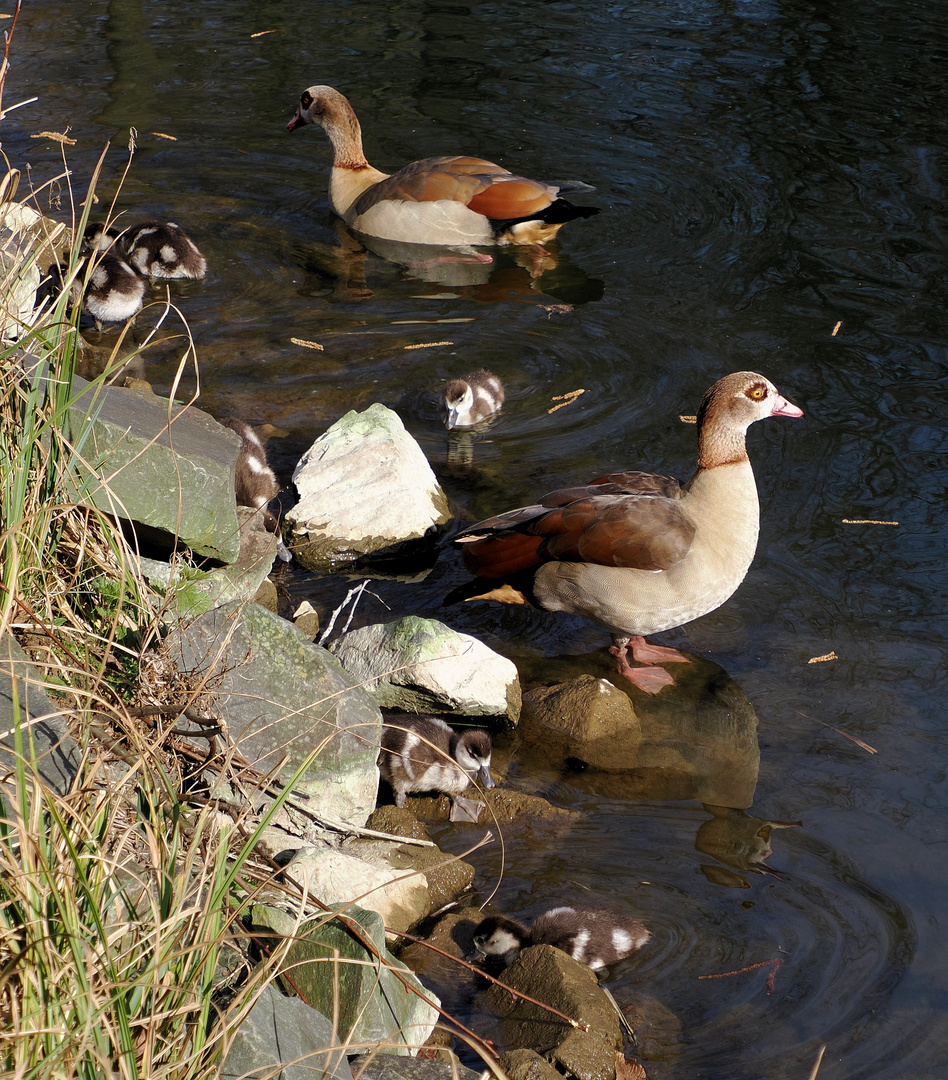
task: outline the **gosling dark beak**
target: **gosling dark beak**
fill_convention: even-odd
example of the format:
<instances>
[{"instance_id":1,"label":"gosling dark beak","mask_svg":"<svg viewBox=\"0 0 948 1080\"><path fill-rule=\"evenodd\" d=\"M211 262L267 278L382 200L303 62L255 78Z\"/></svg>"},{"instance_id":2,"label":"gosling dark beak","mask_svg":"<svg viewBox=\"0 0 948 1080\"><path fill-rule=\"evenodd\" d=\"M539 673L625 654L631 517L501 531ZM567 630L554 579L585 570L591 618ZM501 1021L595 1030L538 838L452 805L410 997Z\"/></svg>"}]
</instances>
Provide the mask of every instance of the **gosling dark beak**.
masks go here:
<instances>
[{"instance_id":1,"label":"gosling dark beak","mask_svg":"<svg viewBox=\"0 0 948 1080\"><path fill-rule=\"evenodd\" d=\"M478 771L477 776L480 783L485 789L491 789L496 786L490 771L490 766L484 765Z\"/></svg>"}]
</instances>

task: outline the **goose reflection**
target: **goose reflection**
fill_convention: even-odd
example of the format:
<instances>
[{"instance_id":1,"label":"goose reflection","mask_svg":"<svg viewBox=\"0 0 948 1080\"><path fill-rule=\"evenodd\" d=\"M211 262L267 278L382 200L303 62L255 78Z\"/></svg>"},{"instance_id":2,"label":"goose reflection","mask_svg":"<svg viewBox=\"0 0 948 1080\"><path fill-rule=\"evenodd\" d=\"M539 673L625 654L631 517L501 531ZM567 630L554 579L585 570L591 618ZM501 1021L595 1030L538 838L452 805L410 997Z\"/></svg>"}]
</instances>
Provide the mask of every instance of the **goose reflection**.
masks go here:
<instances>
[{"instance_id":1,"label":"goose reflection","mask_svg":"<svg viewBox=\"0 0 948 1080\"><path fill-rule=\"evenodd\" d=\"M700 826L695 841L695 848L702 853L709 854L727 867L742 871L782 878L784 873L768 865L767 861L773 853L771 838L774 830L801 826L803 822L785 822L768 820L752 816L744 810L705 804L703 808L713 816ZM711 882L732 887L748 887L748 882L740 873L736 874L718 867L702 865L701 870Z\"/></svg>"},{"instance_id":2,"label":"goose reflection","mask_svg":"<svg viewBox=\"0 0 948 1080\"><path fill-rule=\"evenodd\" d=\"M340 243L308 242L303 260L304 268L332 281L331 300L356 301L369 298L373 293L366 280L366 259L369 254L402 268L406 277L436 287L428 296L435 297L445 288L457 291L456 295L479 302L518 301L535 303L551 297L571 306L597 301L604 295L604 282L590 278L553 244L550 248L518 247L497 250L489 255L471 248L447 249L443 246L415 244L369 237L351 232L342 221L332 223Z\"/></svg>"}]
</instances>

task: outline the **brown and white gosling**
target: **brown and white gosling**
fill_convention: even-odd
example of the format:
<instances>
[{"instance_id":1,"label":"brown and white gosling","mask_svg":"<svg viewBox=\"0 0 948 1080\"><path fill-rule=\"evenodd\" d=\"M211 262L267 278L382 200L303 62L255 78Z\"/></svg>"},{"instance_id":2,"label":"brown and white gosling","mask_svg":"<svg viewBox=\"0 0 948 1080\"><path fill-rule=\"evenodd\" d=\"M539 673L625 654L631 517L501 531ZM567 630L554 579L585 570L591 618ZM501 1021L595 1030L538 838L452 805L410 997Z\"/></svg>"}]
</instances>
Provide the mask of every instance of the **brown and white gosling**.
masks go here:
<instances>
[{"instance_id":1,"label":"brown and white gosling","mask_svg":"<svg viewBox=\"0 0 948 1080\"><path fill-rule=\"evenodd\" d=\"M503 916L490 916L480 924L473 938L476 952L482 957L502 957L507 966L513 963L522 949L535 945L546 944L564 951L574 959L597 971L623 959L646 944L651 935L639 919L623 918L601 910L573 908L563 906L547 911L536 919L530 929L513 919Z\"/></svg>"},{"instance_id":2,"label":"brown and white gosling","mask_svg":"<svg viewBox=\"0 0 948 1080\"><path fill-rule=\"evenodd\" d=\"M448 381L444 390L445 425L449 429L475 426L500 411L504 403L505 395L503 384L498 377L483 369L477 369L463 377Z\"/></svg>"},{"instance_id":3,"label":"brown and white gosling","mask_svg":"<svg viewBox=\"0 0 948 1080\"><path fill-rule=\"evenodd\" d=\"M141 310L145 293L145 283L123 259L111 252L105 252L95 257L94 264L89 274L88 257L79 263L69 289L70 306L81 304L82 309L93 318L100 329L103 323L124 321L132 318ZM53 263L48 270L47 294L61 294L65 284L67 269L66 265Z\"/></svg>"},{"instance_id":4,"label":"brown and white gosling","mask_svg":"<svg viewBox=\"0 0 948 1080\"><path fill-rule=\"evenodd\" d=\"M293 558L284 544L276 516L267 509L268 505L279 493L281 488L267 461L264 444L248 424L239 419L227 418L219 422L233 431L241 438L241 446L235 467L235 491L237 504L263 511L264 526L277 537L277 557L287 563Z\"/></svg>"},{"instance_id":5,"label":"brown and white gosling","mask_svg":"<svg viewBox=\"0 0 948 1080\"><path fill-rule=\"evenodd\" d=\"M475 778L484 788L493 788L495 784L490 771L492 747L490 736L486 731L473 729L458 733L442 720L434 717L402 715L388 717L382 729L381 748L378 764L382 776L394 790L396 807L403 807L409 792L440 791L456 799Z\"/></svg>"},{"instance_id":6,"label":"brown and white gosling","mask_svg":"<svg viewBox=\"0 0 948 1080\"><path fill-rule=\"evenodd\" d=\"M84 247L105 251L114 246L142 276L152 279L200 279L206 274L206 259L180 226L172 222L149 221L120 231L100 224L90 224L84 232Z\"/></svg>"}]
</instances>

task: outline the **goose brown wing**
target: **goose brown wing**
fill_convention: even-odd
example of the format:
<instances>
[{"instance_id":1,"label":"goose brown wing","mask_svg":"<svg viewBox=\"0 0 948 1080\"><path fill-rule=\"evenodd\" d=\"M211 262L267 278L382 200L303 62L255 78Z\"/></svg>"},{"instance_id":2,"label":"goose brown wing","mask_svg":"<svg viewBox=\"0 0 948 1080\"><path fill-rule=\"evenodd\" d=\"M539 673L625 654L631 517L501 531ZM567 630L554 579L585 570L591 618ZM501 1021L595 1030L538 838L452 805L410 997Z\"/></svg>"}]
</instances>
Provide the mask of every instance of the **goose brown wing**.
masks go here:
<instances>
[{"instance_id":1,"label":"goose brown wing","mask_svg":"<svg viewBox=\"0 0 948 1080\"><path fill-rule=\"evenodd\" d=\"M680 487L673 479L641 473L615 473L589 485L550 492L535 506L521 508L481 522L456 538L464 544L463 555L466 568L479 577L502 578L555 559L655 571L668 569L684 557L691 545L696 529L680 507Z\"/></svg>"},{"instance_id":2,"label":"goose brown wing","mask_svg":"<svg viewBox=\"0 0 948 1080\"><path fill-rule=\"evenodd\" d=\"M419 202L446 200L459 202L490 219L503 220L525 217L543 210L556 199L556 190L547 185L511 174L504 168L484 159L468 157L435 157L416 161L369 188L355 201L354 210L360 215L377 203L388 200Z\"/></svg>"}]
</instances>

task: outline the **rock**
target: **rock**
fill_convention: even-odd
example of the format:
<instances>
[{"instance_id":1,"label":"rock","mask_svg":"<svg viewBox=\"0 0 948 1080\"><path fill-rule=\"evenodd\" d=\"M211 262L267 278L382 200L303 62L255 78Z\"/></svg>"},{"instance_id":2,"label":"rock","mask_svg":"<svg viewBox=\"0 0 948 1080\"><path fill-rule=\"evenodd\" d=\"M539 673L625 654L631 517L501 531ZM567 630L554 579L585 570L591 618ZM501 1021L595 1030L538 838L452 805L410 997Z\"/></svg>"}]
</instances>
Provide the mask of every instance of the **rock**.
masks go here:
<instances>
[{"instance_id":1,"label":"rock","mask_svg":"<svg viewBox=\"0 0 948 1080\"><path fill-rule=\"evenodd\" d=\"M275 584L269 577L265 577L252 598L252 602L264 607L274 613L278 613L279 605L279 596L277 588Z\"/></svg>"},{"instance_id":2,"label":"rock","mask_svg":"<svg viewBox=\"0 0 948 1080\"><path fill-rule=\"evenodd\" d=\"M621 1006L623 1013L635 1032L637 1053L642 1059L660 1062L673 1069L675 1061L688 1051L689 1044L686 1038L682 1021L664 1005L654 998L643 994L636 994L630 1002L622 1001Z\"/></svg>"},{"instance_id":3,"label":"rock","mask_svg":"<svg viewBox=\"0 0 948 1080\"><path fill-rule=\"evenodd\" d=\"M283 1080L310 1080L317 1075L326 1080L352 1080L352 1073L345 1055L345 1048L337 1049L331 1021L300 999L283 996L272 984L263 989L256 1002L238 1029L221 1068L220 1080L258 1080L278 1076Z\"/></svg>"},{"instance_id":4,"label":"rock","mask_svg":"<svg viewBox=\"0 0 948 1080\"><path fill-rule=\"evenodd\" d=\"M330 653L306 639L294 626L258 605L234 603L222 605L177 628L168 638L168 653L181 671L200 674L209 690L209 708L227 721L229 736L238 751L263 773L278 768L277 777L286 783L314 750L318 751L294 789L309 796L308 811L362 827L377 800L378 775L377 764L382 716L371 698L357 686Z\"/></svg>"},{"instance_id":5,"label":"rock","mask_svg":"<svg viewBox=\"0 0 948 1080\"><path fill-rule=\"evenodd\" d=\"M432 988L449 1014L466 1014L470 1012L472 989L476 977L469 967L456 961L469 961L473 950L473 936L484 915L479 908L451 909L439 917L424 939L432 948L420 942L410 942L398 951L399 958L424 979L425 985Z\"/></svg>"},{"instance_id":6,"label":"rock","mask_svg":"<svg viewBox=\"0 0 948 1080\"><path fill-rule=\"evenodd\" d=\"M615 1075L616 1054L623 1044L618 1015L599 985L595 973L560 950L546 945L538 945L523 950L503 975L503 986L492 984L485 996L494 1010L503 1018L504 1041L510 1047L532 1049L547 1056L559 1070L580 1080L612 1080ZM586 1031L575 1029L546 1010L509 994L505 986L552 1006L587 1027Z\"/></svg>"},{"instance_id":7,"label":"rock","mask_svg":"<svg viewBox=\"0 0 948 1080\"><path fill-rule=\"evenodd\" d=\"M472 865L433 846L394 845L390 842L370 840L353 840L347 846L347 851L378 864L387 865L402 874L417 870L426 883L429 911L439 909L472 886L476 871ZM375 830L422 839L429 839L426 829L407 809L391 806L378 809L368 818L367 827ZM414 822L414 827L407 826L407 821ZM386 816L386 811L394 812L391 816ZM400 821L390 820L397 815Z\"/></svg>"},{"instance_id":8,"label":"rock","mask_svg":"<svg viewBox=\"0 0 948 1080\"><path fill-rule=\"evenodd\" d=\"M608 768L633 768L637 762L638 749L642 741L641 724L628 694L615 687L608 679L583 674L574 680L548 687L532 688L524 697L524 704L529 709L531 718L543 730L544 746L549 753L564 757L575 757L590 765Z\"/></svg>"},{"instance_id":9,"label":"rock","mask_svg":"<svg viewBox=\"0 0 948 1080\"><path fill-rule=\"evenodd\" d=\"M115 387L92 387L76 375L73 382L73 401L68 414L66 434L76 444L93 471L79 476L73 498L133 523L140 542L172 548L175 538L199 554L232 563L239 555L240 546L233 472L241 440L195 406L179 406L164 398ZM169 409L172 421L169 432Z\"/></svg>"},{"instance_id":10,"label":"rock","mask_svg":"<svg viewBox=\"0 0 948 1080\"><path fill-rule=\"evenodd\" d=\"M373 1056L365 1055L354 1058L353 1063L362 1080L479 1080L483 1073L474 1071L455 1061L450 1064L442 1061L419 1058L396 1057L382 1053Z\"/></svg>"},{"instance_id":11,"label":"rock","mask_svg":"<svg viewBox=\"0 0 948 1080\"><path fill-rule=\"evenodd\" d=\"M318 438L299 462L292 478L300 497L298 504L284 517L285 529L291 534L295 558L308 569L321 570L335 568L395 544L422 537L451 518L447 501L420 447L406 431L398 415L379 403L361 413L349 412Z\"/></svg>"},{"instance_id":12,"label":"rock","mask_svg":"<svg viewBox=\"0 0 948 1080\"><path fill-rule=\"evenodd\" d=\"M0 274L5 280L3 313L0 317L0 336L5 342L21 338L33 323L35 316L34 308L41 279L41 267L44 271L51 263L59 262L63 244L71 234L66 227L43 216L23 203L3 202L0 206Z\"/></svg>"},{"instance_id":13,"label":"rock","mask_svg":"<svg viewBox=\"0 0 948 1080\"><path fill-rule=\"evenodd\" d=\"M320 627L319 615L315 608L307 601L303 601L293 614L293 623L309 640L314 640L319 633Z\"/></svg>"},{"instance_id":14,"label":"rock","mask_svg":"<svg viewBox=\"0 0 948 1080\"><path fill-rule=\"evenodd\" d=\"M501 1068L509 1080L561 1080L562 1075L555 1067L533 1050L527 1049L519 1049L501 1055L499 1062Z\"/></svg>"},{"instance_id":15,"label":"rock","mask_svg":"<svg viewBox=\"0 0 948 1080\"><path fill-rule=\"evenodd\" d=\"M31 738L37 764L37 773L43 782L58 794L65 795L78 771L82 752L70 735L67 724L60 711L41 688L43 680L13 636L5 632L0 637L0 756L0 767L4 773L16 764L15 728L18 720L23 725L29 721L29 727L22 726L24 756L29 760ZM11 780L2 789L9 795L13 791Z\"/></svg>"},{"instance_id":16,"label":"rock","mask_svg":"<svg viewBox=\"0 0 948 1080\"><path fill-rule=\"evenodd\" d=\"M258 596L264 590L265 598L272 593L271 604L262 604L275 613L277 599L275 586L268 579L276 554L276 538L266 530L259 513L246 507L237 507L240 543L240 549L236 560L229 564L206 572L185 570L176 575L174 593L175 609L179 617L195 617L214 607L234 601L259 603Z\"/></svg>"},{"instance_id":17,"label":"rock","mask_svg":"<svg viewBox=\"0 0 948 1080\"><path fill-rule=\"evenodd\" d=\"M458 633L439 621L410 616L395 622L368 625L349 632L331 643L329 648L358 682L362 683L381 706L411 712L448 711L458 715L475 716L505 716L515 724L520 714L520 685L515 665L469 635Z\"/></svg>"},{"instance_id":18,"label":"rock","mask_svg":"<svg viewBox=\"0 0 948 1080\"><path fill-rule=\"evenodd\" d=\"M296 920L276 910L258 905L250 913L255 932L271 932L295 938L285 957L284 970L292 973L292 984L302 998L325 1015L338 1008L338 1040L363 1045L385 1042L390 1053L407 1054L427 1041L438 1018L438 999L421 985L413 973L386 950L383 923L378 913L350 905L345 910L346 922L321 916L298 927ZM347 921L356 923L356 933L346 927ZM370 950L360 940L360 936L371 942ZM332 962L337 952L339 963Z\"/></svg>"},{"instance_id":19,"label":"rock","mask_svg":"<svg viewBox=\"0 0 948 1080\"><path fill-rule=\"evenodd\" d=\"M522 755L555 767L572 758L590 767L576 779L584 788L609 797L673 800L691 799L722 806L745 808L753 801L759 765L756 713L739 685L712 661L693 657L691 664L674 664L676 684L651 698L634 691L630 697L607 680L583 675L566 683L530 689L524 696L524 708L518 732L522 740Z\"/></svg>"},{"instance_id":20,"label":"rock","mask_svg":"<svg viewBox=\"0 0 948 1080\"><path fill-rule=\"evenodd\" d=\"M328 847L304 847L299 849L284 870L285 875L327 904L343 904L358 900L364 908L379 912L385 926L394 931L406 930L428 915L431 907L426 879L420 874L413 874L410 864L401 871L385 864L378 852L379 845L374 844L367 850L375 857L371 860Z\"/></svg>"},{"instance_id":21,"label":"rock","mask_svg":"<svg viewBox=\"0 0 948 1080\"><path fill-rule=\"evenodd\" d=\"M571 824L582 816L580 812L555 806L544 798L502 788L487 790L479 790L476 797L489 809L481 810L477 820L481 825L490 822L511 823L530 817L557 825ZM450 820L451 800L444 794L435 796L408 796L405 807L425 820Z\"/></svg>"}]
</instances>

